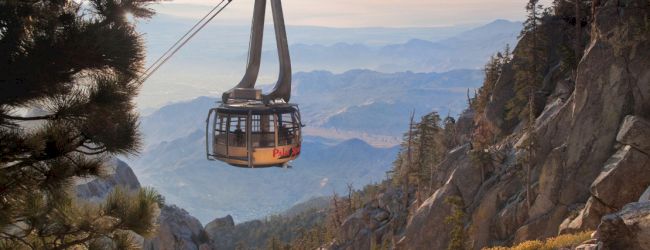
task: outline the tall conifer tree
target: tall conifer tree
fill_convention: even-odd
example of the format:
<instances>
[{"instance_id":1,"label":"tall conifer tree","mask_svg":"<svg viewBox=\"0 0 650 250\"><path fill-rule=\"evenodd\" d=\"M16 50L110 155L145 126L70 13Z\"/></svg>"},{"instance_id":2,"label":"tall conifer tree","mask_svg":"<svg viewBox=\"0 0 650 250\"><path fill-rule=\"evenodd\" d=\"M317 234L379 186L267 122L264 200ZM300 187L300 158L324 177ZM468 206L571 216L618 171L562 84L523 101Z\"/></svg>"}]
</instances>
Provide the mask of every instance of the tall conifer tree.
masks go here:
<instances>
[{"instance_id":1,"label":"tall conifer tree","mask_svg":"<svg viewBox=\"0 0 650 250\"><path fill-rule=\"evenodd\" d=\"M144 59L143 43L127 14L134 18L149 18L155 13L146 6L155 0L91 0L82 5L80 1L64 0L6 0L0 2L0 249L8 246L32 249L66 249L84 247L123 249L137 248L129 231L148 236L154 231L158 195L147 188L134 193L119 189L110 194L103 204L80 204L71 193L75 178L98 176L105 172L105 160L115 155L136 153L140 145L140 138L137 130L138 118L133 101L140 86L135 80L142 67Z\"/></svg>"}]
</instances>

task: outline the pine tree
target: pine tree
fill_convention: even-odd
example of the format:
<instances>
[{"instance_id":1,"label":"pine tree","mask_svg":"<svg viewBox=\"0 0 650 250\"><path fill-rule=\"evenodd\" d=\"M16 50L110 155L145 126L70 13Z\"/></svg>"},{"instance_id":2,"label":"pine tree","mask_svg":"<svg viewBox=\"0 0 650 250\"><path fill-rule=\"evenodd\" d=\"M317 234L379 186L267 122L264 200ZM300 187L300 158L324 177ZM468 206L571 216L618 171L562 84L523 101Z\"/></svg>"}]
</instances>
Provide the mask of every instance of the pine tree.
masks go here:
<instances>
[{"instance_id":1,"label":"pine tree","mask_svg":"<svg viewBox=\"0 0 650 250\"><path fill-rule=\"evenodd\" d=\"M503 60L502 64L507 64L511 62L512 56L512 52L510 46L510 44L506 44L503 55Z\"/></svg>"},{"instance_id":2,"label":"pine tree","mask_svg":"<svg viewBox=\"0 0 650 250\"><path fill-rule=\"evenodd\" d=\"M535 119L531 112L529 116L526 128L527 136L522 146L526 153L525 158L523 163L526 167L526 176L525 180L526 190L526 198L528 209L533 205L532 188L532 177L533 161L535 156L535 152L536 142L537 138L535 128ZM533 106L532 105L532 101L529 101L529 105Z\"/></svg>"},{"instance_id":3,"label":"pine tree","mask_svg":"<svg viewBox=\"0 0 650 250\"><path fill-rule=\"evenodd\" d=\"M582 8L582 0L574 0L575 12L575 21L576 19L575 28L574 49L574 53L576 56L576 60L580 60L577 58L581 58L582 54L582 14L581 16Z\"/></svg>"},{"instance_id":4,"label":"pine tree","mask_svg":"<svg viewBox=\"0 0 650 250\"><path fill-rule=\"evenodd\" d=\"M346 185L348 192L348 199L347 197L348 203L348 213L353 213L356 208L355 205L353 197L354 193L354 187L352 183L347 183Z\"/></svg>"},{"instance_id":5,"label":"pine tree","mask_svg":"<svg viewBox=\"0 0 650 250\"><path fill-rule=\"evenodd\" d=\"M452 212L449 216L445 217L445 223L451 226L452 230L449 232L450 236L450 240L448 244L447 250L466 250L465 242L467 237L464 228L465 213L464 210L464 203L462 198L458 196L450 196L445 199L445 203L452 207Z\"/></svg>"},{"instance_id":6,"label":"pine tree","mask_svg":"<svg viewBox=\"0 0 650 250\"><path fill-rule=\"evenodd\" d=\"M488 123L483 119L479 119L475 122L476 126L472 135L472 149L469 153L472 162L480 167L481 171L481 182L485 181L486 174L488 167L490 167L492 163L492 156L489 150L490 145L492 145L494 138L494 133L490 129Z\"/></svg>"},{"instance_id":7,"label":"pine tree","mask_svg":"<svg viewBox=\"0 0 650 250\"><path fill-rule=\"evenodd\" d=\"M515 73L515 96L507 103L507 120L524 120L528 118L530 112L535 112L534 105L528 105L531 93L534 95L541 86L543 80L547 58L547 49L545 48L546 38L542 28L542 16L549 14L543 10L543 6L539 4L539 0L529 0L526 9L528 13L521 35L522 38L519 44L521 48L517 55L519 60L516 61L513 66ZM533 106L533 110L528 108Z\"/></svg>"},{"instance_id":8,"label":"pine tree","mask_svg":"<svg viewBox=\"0 0 650 250\"><path fill-rule=\"evenodd\" d=\"M140 86L135 80L142 67L144 59L143 43L126 13L135 18L149 18L155 13L146 6L155 0L91 0L84 7L78 1L64 0L8 0L0 2L0 124L0 228L14 228L0 233L0 246L37 249L63 249L89 247L131 249L135 246L130 231L146 236L153 232L159 195L147 188L134 193L119 189L110 194L103 204L84 204L75 200L70 191L76 177L101 176L105 171L105 160L111 156L136 153L140 145L140 138L137 131L138 119L133 100ZM20 110L38 110L26 114Z\"/></svg>"},{"instance_id":9,"label":"pine tree","mask_svg":"<svg viewBox=\"0 0 650 250\"><path fill-rule=\"evenodd\" d=\"M505 57L500 53L498 53L497 56L491 56L487 64L485 65L484 72L485 75L483 84L481 88L479 88L478 93L476 100L473 104L472 108L478 113L483 113L492 95L492 92L498 80L501 75L502 67L504 63L503 58Z\"/></svg>"},{"instance_id":10,"label":"pine tree","mask_svg":"<svg viewBox=\"0 0 650 250\"><path fill-rule=\"evenodd\" d=\"M402 202L404 210L408 211L409 204L409 200L410 178L413 161L414 134L415 127L414 120L414 112L412 112L410 118L408 136L406 143L406 163L402 165L400 171L403 177L402 189L403 193L403 198Z\"/></svg>"},{"instance_id":11,"label":"pine tree","mask_svg":"<svg viewBox=\"0 0 650 250\"><path fill-rule=\"evenodd\" d=\"M331 199L331 203L332 207L330 212L329 215L330 219L329 219L331 227L330 227L332 231L337 231L341 228L343 221L344 217L344 212L337 193L334 190L334 192Z\"/></svg>"},{"instance_id":12,"label":"pine tree","mask_svg":"<svg viewBox=\"0 0 650 250\"><path fill-rule=\"evenodd\" d=\"M428 189L431 185L431 178L435 171L435 168L442 158L446 149L444 143L444 136L442 128L440 127L441 119L437 112L432 112L422 117L421 121L417 124L416 129L417 154L416 155L415 170L417 191L425 196L429 196Z\"/></svg>"},{"instance_id":13,"label":"pine tree","mask_svg":"<svg viewBox=\"0 0 650 250\"><path fill-rule=\"evenodd\" d=\"M443 121L444 140L445 148L450 149L452 149L456 147L460 144L458 136L458 134L456 126L456 120L452 117L448 115L447 116Z\"/></svg>"}]
</instances>

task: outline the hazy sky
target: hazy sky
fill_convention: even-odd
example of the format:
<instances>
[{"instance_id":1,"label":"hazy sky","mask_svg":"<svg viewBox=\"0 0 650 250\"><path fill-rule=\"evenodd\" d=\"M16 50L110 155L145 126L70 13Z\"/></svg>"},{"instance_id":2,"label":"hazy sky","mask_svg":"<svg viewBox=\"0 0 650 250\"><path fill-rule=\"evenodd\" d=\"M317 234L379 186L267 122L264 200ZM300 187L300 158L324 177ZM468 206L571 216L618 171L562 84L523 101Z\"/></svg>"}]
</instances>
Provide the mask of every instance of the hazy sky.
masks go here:
<instances>
[{"instance_id":1,"label":"hazy sky","mask_svg":"<svg viewBox=\"0 0 650 250\"><path fill-rule=\"evenodd\" d=\"M394 27L417 26L424 27L479 23L484 23L497 19L523 20L525 13L524 8L526 0L282 0L285 9L286 21L289 25L307 25L337 27ZM222 0L177 0L164 3L155 7L160 13L184 17L199 18L209 11L211 7ZM250 22L254 0L233 0L231 4L216 21L242 24ZM542 0L541 2L547 4L553 0ZM270 14L270 4L266 12Z\"/></svg>"}]
</instances>

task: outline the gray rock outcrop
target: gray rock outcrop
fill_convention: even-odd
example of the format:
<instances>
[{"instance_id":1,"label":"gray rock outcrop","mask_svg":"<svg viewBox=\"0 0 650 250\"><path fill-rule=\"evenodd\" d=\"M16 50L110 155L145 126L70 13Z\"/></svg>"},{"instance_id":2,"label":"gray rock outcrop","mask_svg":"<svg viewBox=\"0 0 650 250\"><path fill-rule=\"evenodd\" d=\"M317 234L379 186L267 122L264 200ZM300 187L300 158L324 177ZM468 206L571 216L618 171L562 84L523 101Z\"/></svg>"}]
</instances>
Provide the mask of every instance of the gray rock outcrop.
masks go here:
<instances>
[{"instance_id":1,"label":"gray rock outcrop","mask_svg":"<svg viewBox=\"0 0 650 250\"><path fill-rule=\"evenodd\" d=\"M193 217L185 210L172 205L173 206L164 206L161 210L161 214L158 219L159 228L156 236L150 239L145 239L143 249L170 250L203 250L212 249L210 246L210 240L203 228L202 224L197 219Z\"/></svg>"},{"instance_id":2,"label":"gray rock outcrop","mask_svg":"<svg viewBox=\"0 0 650 250\"><path fill-rule=\"evenodd\" d=\"M492 168L484 171L470 160L468 147L449 152L433 178L435 193L416 209L400 237L398 249L446 249L449 243L451 226L444 221L452 212L451 206L444 201L450 196L459 196L464 203L465 223L469 247L473 249L499 245L507 245L528 240L549 238L563 232L596 229L603 216L623 208L625 204L637 201L650 184L649 148L650 84L650 36L647 20L650 7L645 0L617 1L602 0L598 6L591 29L590 40L575 72L566 74L552 69L545 79L545 92L535 98L535 103L546 103L540 114L534 122L533 131L523 131L523 126L505 118L506 103L514 94L513 90L516 79L514 70L506 65L494 88L492 97L480 119L485 120L502 140L489 148L494 160ZM366 249L367 244L354 245L353 238L365 242L381 228L372 228L372 210L364 210L349 217L349 229L343 233L350 246ZM530 163L523 163L527 153L521 146L524 139L534 133L537 139ZM555 68L561 60L558 52L553 49L549 68ZM563 23L553 21L553 32L561 32ZM628 215L618 214L622 221L630 220ZM641 239L639 235L630 231L629 237ZM623 225L613 220L610 224L619 228ZM646 27L638 31L630 27ZM516 47L514 62L520 49ZM528 184L526 174L531 174ZM637 224L638 229L647 224Z\"/></svg>"},{"instance_id":3,"label":"gray rock outcrop","mask_svg":"<svg viewBox=\"0 0 650 250\"><path fill-rule=\"evenodd\" d=\"M628 250L650 250L650 202L644 202L642 203L631 203L627 205L620 211L606 216L602 218L602 222L597 231L598 239L601 243L603 250L627 249Z\"/></svg>"},{"instance_id":4,"label":"gray rock outcrop","mask_svg":"<svg viewBox=\"0 0 650 250\"><path fill-rule=\"evenodd\" d=\"M104 178L99 178L81 179L77 181L77 185L75 187L76 193L78 198L89 201L100 201L104 199L107 194L117 186L121 186L131 190L136 190L140 188L140 184L132 169L124 162L116 158L109 160L107 168L108 172Z\"/></svg>"},{"instance_id":5,"label":"gray rock outcrop","mask_svg":"<svg viewBox=\"0 0 650 250\"><path fill-rule=\"evenodd\" d=\"M158 230L154 237L150 239L145 239L138 235L133 234L143 245L143 249L166 250L209 250L209 239L206 234L201 223L184 210L175 206L164 206L161 211L158 221ZM86 201L97 202L102 202L110 192L117 187L122 187L132 191L137 191L141 186L136 176L130 167L121 160L115 158L108 161L108 172L103 178L96 178L82 179L78 180L75 188L78 198Z\"/></svg>"},{"instance_id":6,"label":"gray rock outcrop","mask_svg":"<svg viewBox=\"0 0 650 250\"><path fill-rule=\"evenodd\" d=\"M361 249L369 249L373 246L380 246L388 240L393 240L386 237L392 237L392 230L396 230L402 228L406 217L406 212L403 205L403 194L402 190L391 188L383 193L379 194L374 200L366 204L343 221L337 240L330 245L327 249L344 249L348 250ZM413 203L413 200L408 201Z\"/></svg>"},{"instance_id":7,"label":"gray rock outcrop","mask_svg":"<svg viewBox=\"0 0 650 250\"><path fill-rule=\"evenodd\" d=\"M647 147L650 141L645 139L650 137L650 127L645 127L649 124L638 116L626 116L617 136L617 141L622 144L621 148L607 161L601 173L594 181L591 186L591 196L588 200L585 207L576 218L568 218L560 227L560 233L568 233L592 229L598 226L602 217L620 209L629 202L636 201L642 196L650 185L650 156L638 149Z\"/></svg>"},{"instance_id":8,"label":"gray rock outcrop","mask_svg":"<svg viewBox=\"0 0 650 250\"><path fill-rule=\"evenodd\" d=\"M228 216L222 218L218 218L212 221L205 226L205 230L208 236L211 240L213 242L213 246L217 249L229 249L234 247L238 243L234 241L233 233L235 229L235 224L232 216L228 215Z\"/></svg>"}]
</instances>

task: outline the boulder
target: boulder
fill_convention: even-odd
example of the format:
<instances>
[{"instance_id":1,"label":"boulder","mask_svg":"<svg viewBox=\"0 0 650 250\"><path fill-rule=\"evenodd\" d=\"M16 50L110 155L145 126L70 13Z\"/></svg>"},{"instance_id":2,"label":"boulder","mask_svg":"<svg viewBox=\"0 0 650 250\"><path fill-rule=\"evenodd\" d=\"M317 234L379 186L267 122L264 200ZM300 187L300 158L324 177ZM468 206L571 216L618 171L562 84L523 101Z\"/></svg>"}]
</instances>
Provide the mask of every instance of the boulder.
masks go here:
<instances>
[{"instance_id":1,"label":"boulder","mask_svg":"<svg viewBox=\"0 0 650 250\"><path fill-rule=\"evenodd\" d=\"M641 152L630 146L624 146L607 161L601 173L591 185L591 191L592 195L588 200L584 209L575 218L567 219L560 227L560 233L569 233L595 229L600 222L601 217L622 208L626 203L637 201L639 197L643 197L644 192L650 184L650 158Z\"/></svg>"},{"instance_id":2,"label":"boulder","mask_svg":"<svg viewBox=\"0 0 650 250\"><path fill-rule=\"evenodd\" d=\"M210 249L210 241L201 223L197 219L193 217L185 210L172 205L173 206L164 206L158 219L159 228L155 237L150 239L145 239L142 249L171 250L181 249L186 250L199 250Z\"/></svg>"},{"instance_id":3,"label":"boulder","mask_svg":"<svg viewBox=\"0 0 650 250\"><path fill-rule=\"evenodd\" d=\"M541 239L552 237L557 235L558 227L566 217L569 211L568 207L563 205L558 205L551 210L547 213L543 215L530 220L527 224L522 226L515 232L514 237L514 243L519 243L530 240Z\"/></svg>"},{"instance_id":4,"label":"boulder","mask_svg":"<svg viewBox=\"0 0 650 250\"><path fill-rule=\"evenodd\" d=\"M116 187L120 186L132 190L136 190L140 188L140 184L132 169L124 162L116 158L114 158L108 162L107 173L105 176L101 177L85 179L78 179L75 187L76 193L78 198L88 201L95 202L103 201L106 195L112 191Z\"/></svg>"},{"instance_id":5,"label":"boulder","mask_svg":"<svg viewBox=\"0 0 650 250\"><path fill-rule=\"evenodd\" d=\"M641 203L632 203L627 205L620 211L616 213L610 214L602 218L602 222L598 229L597 235L604 248L614 250L620 249L633 250L650 250L650 202L645 202Z\"/></svg>"},{"instance_id":6,"label":"boulder","mask_svg":"<svg viewBox=\"0 0 650 250\"><path fill-rule=\"evenodd\" d=\"M578 233L587 230L593 230L597 228L600 223L602 216L606 214L611 213L615 211L615 209L610 208L605 205L594 197L590 197L585 206L579 213L575 218L568 218L560 225L559 232L561 234Z\"/></svg>"},{"instance_id":7,"label":"boulder","mask_svg":"<svg viewBox=\"0 0 650 250\"><path fill-rule=\"evenodd\" d=\"M593 183L591 187L591 194L607 206L617 209L622 208L625 204L636 201L644 192L650 184L650 157L631 146L624 146L608 160L602 172Z\"/></svg>"},{"instance_id":8,"label":"boulder","mask_svg":"<svg viewBox=\"0 0 650 250\"><path fill-rule=\"evenodd\" d=\"M647 120L638 116L626 116L617 136L617 141L625 145L629 145L642 152L646 154L650 154L650 121Z\"/></svg>"},{"instance_id":9,"label":"boulder","mask_svg":"<svg viewBox=\"0 0 650 250\"><path fill-rule=\"evenodd\" d=\"M205 230L208 236L213 243L216 249L227 249L230 247L235 246L236 242L234 242L233 235L235 228L235 224L232 216L229 215L222 218L218 218L212 221L205 226Z\"/></svg>"}]
</instances>

